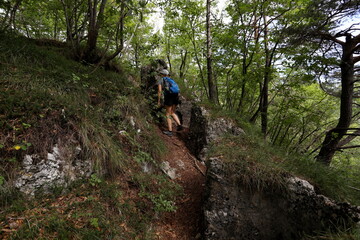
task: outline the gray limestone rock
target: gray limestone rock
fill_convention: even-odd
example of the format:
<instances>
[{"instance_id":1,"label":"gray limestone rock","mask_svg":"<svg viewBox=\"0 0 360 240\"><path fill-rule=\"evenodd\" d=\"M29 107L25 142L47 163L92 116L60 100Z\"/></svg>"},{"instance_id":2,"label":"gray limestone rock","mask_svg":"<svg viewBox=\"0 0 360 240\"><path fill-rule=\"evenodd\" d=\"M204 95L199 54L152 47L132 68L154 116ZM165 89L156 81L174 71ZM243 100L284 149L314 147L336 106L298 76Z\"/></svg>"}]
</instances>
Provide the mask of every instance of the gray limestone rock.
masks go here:
<instances>
[{"instance_id":1,"label":"gray limestone rock","mask_svg":"<svg viewBox=\"0 0 360 240\"><path fill-rule=\"evenodd\" d=\"M14 182L14 186L24 193L30 195L35 195L37 191L48 192L53 186L66 186L73 181L82 177L89 177L92 172L92 162L82 160L76 157L81 151L80 147L76 147L71 155L67 154L64 154L64 151L68 153L68 149L61 148L54 146L51 153L48 153L46 159L42 159L37 155L26 155L23 160L22 164L22 168ZM73 158L69 158L69 156L74 156Z\"/></svg>"},{"instance_id":2,"label":"gray limestone rock","mask_svg":"<svg viewBox=\"0 0 360 240\"><path fill-rule=\"evenodd\" d=\"M230 239L249 240L262 240L301 239L301 233L310 233L317 231L325 230L329 227L333 227L340 222L345 226L349 226L360 220L360 211L359 207L352 206L346 203L338 203L322 195L316 193L313 186L308 182L296 177L288 177L288 191L283 191L271 189L250 189L239 181L234 181L234 173L228 171L220 158L210 158L207 164L207 178L205 202L204 208L205 228L205 240L226 240Z\"/></svg>"}]
</instances>

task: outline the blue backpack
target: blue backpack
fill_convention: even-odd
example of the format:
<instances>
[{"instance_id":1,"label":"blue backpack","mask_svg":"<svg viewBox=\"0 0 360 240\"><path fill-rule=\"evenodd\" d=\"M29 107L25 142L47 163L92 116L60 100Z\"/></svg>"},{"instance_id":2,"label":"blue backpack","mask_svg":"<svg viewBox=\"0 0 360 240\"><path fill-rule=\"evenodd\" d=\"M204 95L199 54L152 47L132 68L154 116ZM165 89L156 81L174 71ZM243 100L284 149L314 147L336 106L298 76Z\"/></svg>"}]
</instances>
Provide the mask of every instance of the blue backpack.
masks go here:
<instances>
[{"instance_id":1,"label":"blue backpack","mask_svg":"<svg viewBox=\"0 0 360 240\"><path fill-rule=\"evenodd\" d=\"M168 77L164 77L163 79L164 81L164 85L165 91L166 91L170 93L179 93L180 91L180 90L176 82L172 79Z\"/></svg>"}]
</instances>

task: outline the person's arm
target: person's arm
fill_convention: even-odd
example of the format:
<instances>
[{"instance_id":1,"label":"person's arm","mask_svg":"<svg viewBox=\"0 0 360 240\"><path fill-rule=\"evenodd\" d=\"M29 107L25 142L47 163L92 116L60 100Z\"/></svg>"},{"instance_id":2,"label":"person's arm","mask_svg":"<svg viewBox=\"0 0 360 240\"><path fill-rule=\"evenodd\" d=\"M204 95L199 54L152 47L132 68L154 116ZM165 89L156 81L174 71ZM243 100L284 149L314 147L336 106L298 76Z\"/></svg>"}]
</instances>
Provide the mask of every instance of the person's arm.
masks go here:
<instances>
[{"instance_id":1,"label":"person's arm","mask_svg":"<svg viewBox=\"0 0 360 240\"><path fill-rule=\"evenodd\" d=\"M161 104L161 100L162 90L162 85L160 84L158 84L158 106L162 105Z\"/></svg>"}]
</instances>

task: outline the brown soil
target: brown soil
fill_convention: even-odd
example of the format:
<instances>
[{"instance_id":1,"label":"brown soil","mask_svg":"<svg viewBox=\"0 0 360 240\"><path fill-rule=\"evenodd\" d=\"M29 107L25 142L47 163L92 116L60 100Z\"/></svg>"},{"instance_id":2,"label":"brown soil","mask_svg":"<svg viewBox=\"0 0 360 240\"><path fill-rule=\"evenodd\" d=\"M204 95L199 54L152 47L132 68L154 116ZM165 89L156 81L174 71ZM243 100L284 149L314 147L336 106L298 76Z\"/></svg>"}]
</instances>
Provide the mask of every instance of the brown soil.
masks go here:
<instances>
[{"instance_id":1,"label":"brown soil","mask_svg":"<svg viewBox=\"0 0 360 240\"><path fill-rule=\"evenodd\" d=\"M169 162L170 167L176 169L176 177L173 181L181 185L184 191L183 195L176 200L177 211L163 214L156 224L156 234L160 240L185 240L200 239L202 231L202 199L205 182L205 178L204 174L206 170L204 165L192 156L182 140L180 140L186 138L187 129L177 133L176 133L171 137L164 135L160 130L158 132L166 143L168 150L168 154L161 160Z\"/></svg>"}]
</instances>

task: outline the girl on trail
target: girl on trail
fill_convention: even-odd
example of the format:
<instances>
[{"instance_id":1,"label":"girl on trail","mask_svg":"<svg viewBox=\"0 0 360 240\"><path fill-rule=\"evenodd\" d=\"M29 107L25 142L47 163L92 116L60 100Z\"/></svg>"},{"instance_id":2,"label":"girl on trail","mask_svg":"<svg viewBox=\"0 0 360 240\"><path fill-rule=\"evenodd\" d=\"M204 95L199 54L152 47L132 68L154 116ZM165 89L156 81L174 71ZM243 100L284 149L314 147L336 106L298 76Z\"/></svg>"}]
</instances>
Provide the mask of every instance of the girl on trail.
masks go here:
<instances>
[{"instance_id":1,"label":"girl on trail","mask_svg":"<svg viewBox=\"0 0 360 240\"><path fill-rule=\"evenodd\" d=\"M161 77L159 81L157 82L158 88L158 105L161 106L161 102L160 102L162 94L163 91L164 93L164 104L166 111L166 117L168 129L167 131L163 131L163 133L169 136L172 136L172 119L174 120L177 125L177 131L179 131L183 130L183 127L180 122L178 117L175 112L176 108L179 103L179 96L177 84L175 83L177 90L173 91L172 91L171 87L168 86L172 84L168 82L173 82L173 80L169 78L168 79L169 73L166 69L162 69L159 73Z\"/></svg>"}]
</instances>

